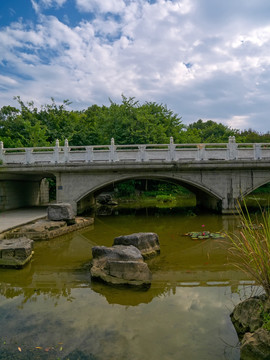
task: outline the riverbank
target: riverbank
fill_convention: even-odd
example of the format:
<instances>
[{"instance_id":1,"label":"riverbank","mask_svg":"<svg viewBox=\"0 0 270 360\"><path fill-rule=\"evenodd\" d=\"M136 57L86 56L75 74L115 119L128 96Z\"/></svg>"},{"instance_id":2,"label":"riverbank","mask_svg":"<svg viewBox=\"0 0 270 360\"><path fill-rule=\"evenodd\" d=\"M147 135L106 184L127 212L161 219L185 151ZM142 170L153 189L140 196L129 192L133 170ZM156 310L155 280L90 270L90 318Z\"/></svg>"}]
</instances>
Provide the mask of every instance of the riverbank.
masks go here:
<instances>
[{"instance_id":1,"label":"riverbank","mask_svg":"<svg viewBox=\"0 0 270 360\"><path fill-rule=\"evenodd\" d=\"M46 217L47 213L47 207L33 207L29 208L24 208L12 210L4 211L0 212L0 238L1 240L1 235L5 232L13 229L19 226L21 226L29 223Z\"/></svg>"}]
</instances>

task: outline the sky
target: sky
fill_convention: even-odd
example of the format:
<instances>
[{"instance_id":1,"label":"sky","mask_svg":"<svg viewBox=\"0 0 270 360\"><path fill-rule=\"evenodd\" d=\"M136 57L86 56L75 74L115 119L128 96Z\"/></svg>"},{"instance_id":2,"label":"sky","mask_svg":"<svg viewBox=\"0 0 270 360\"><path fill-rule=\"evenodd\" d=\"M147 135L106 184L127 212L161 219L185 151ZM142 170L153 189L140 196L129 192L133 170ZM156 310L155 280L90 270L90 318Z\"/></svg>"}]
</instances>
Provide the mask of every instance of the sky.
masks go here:
<instances>
[{"instance_id":1,"label":"sky","mask_svg":"<svg viewBox=\"0 0 270 360\"><path fill-rule=\"evenodd\" d=\"M51 97L60 105L66 98L71 101L70 109L83 110L94 104L109 106L111 100L121 104L121 96L134 97L142 104L146 102L162 103L182 118L182 123L187 125L200 119L220 122L234 129L253 129L259 132L270 132L270 0L228 0L224 1L210 0L0 0L0 107L7 105L19 106L14 97L19 95L24 102L33 101L37 107L51 103Z\"/></svg>"}]
</instances>

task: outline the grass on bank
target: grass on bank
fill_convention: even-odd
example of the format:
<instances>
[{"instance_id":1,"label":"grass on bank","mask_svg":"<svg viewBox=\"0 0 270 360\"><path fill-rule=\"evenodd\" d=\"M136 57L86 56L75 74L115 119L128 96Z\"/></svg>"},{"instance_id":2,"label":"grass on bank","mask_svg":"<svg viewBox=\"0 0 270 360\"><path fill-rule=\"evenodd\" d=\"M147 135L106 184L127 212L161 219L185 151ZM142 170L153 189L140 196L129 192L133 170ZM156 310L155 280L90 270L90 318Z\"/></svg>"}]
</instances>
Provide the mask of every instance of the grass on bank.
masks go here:
<instances>
[{"instance_id":1,"label":"grass on bank","mask_svg":"<svg viewBox=\"0 0 270 360\"><path fill-rule=\"evenodd\" d=\"M229 236L231 242L230 253L234 256L235 265L254 278L258 284L262 286L267 296L270 297L270 211L260 208L260 217L254 222L252 220L247 208L245 201L242 208L239 203L238 212L240 219L241 228L239 234L235 233Z\"/></svg>"}]
</instances>

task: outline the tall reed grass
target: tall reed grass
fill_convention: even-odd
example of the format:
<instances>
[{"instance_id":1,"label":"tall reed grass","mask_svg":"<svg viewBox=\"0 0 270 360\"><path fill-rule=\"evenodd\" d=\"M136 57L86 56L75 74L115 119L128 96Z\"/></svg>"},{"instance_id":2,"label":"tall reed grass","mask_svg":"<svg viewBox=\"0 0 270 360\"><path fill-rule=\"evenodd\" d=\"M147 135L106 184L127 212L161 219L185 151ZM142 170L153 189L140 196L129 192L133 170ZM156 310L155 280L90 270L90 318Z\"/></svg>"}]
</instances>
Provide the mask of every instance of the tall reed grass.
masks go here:
<instances>
[{"instance_id":1,"label":"tall reed grass","mask_svg":"<svg viewBox=\"0 0 270 360\"><path fill-rule=\"evenodd\" d=\"M235 265L254 278L258 284L262 286L267 296L270 297L270 214L269 210L264 210L260 207L260 215L256 217L255 221L251 219L251 217L245 202L242 207L238 203L238 212L240 219L241 227L240 231L229 236L231 243L230 252L233 256Z\"/></svg>"}]
</instances>

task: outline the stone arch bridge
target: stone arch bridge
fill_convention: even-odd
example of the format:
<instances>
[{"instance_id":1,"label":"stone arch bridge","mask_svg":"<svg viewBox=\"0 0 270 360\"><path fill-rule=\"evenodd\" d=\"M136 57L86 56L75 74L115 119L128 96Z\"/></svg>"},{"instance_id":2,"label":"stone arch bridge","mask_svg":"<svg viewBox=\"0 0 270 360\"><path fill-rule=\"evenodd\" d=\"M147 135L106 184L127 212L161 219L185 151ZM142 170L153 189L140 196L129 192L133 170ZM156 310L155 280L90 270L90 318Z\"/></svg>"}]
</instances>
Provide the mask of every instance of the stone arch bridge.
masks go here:
<instances>
[{"instance_id":1,"label":"stone arch bridge","mask_svg":"<svg viewBox=\"0 0 270 360\"><path fill-rule=\"evenodd\" d=\"M112 138L111 145L85 146L69 146L67 139L64 146L60 146L57 140L55 147L6 149L0 141L0 210L4 210L26 206L38 205L43 202L42 185L42 179L56 176L56 192L57 202L67 202L71 203L75 211L81 211L92 203L94 194L110 184L129 179L157 179L177 183L189 189L196 195L197 203L209 209L225 213L233 212L237 201L258 187L270 181L270 144L236 144L234 137L230 137L228 143L222 144L174 144L172 137L169 144L121 145L115 145Z\"/></svg>"}]
</instances>

